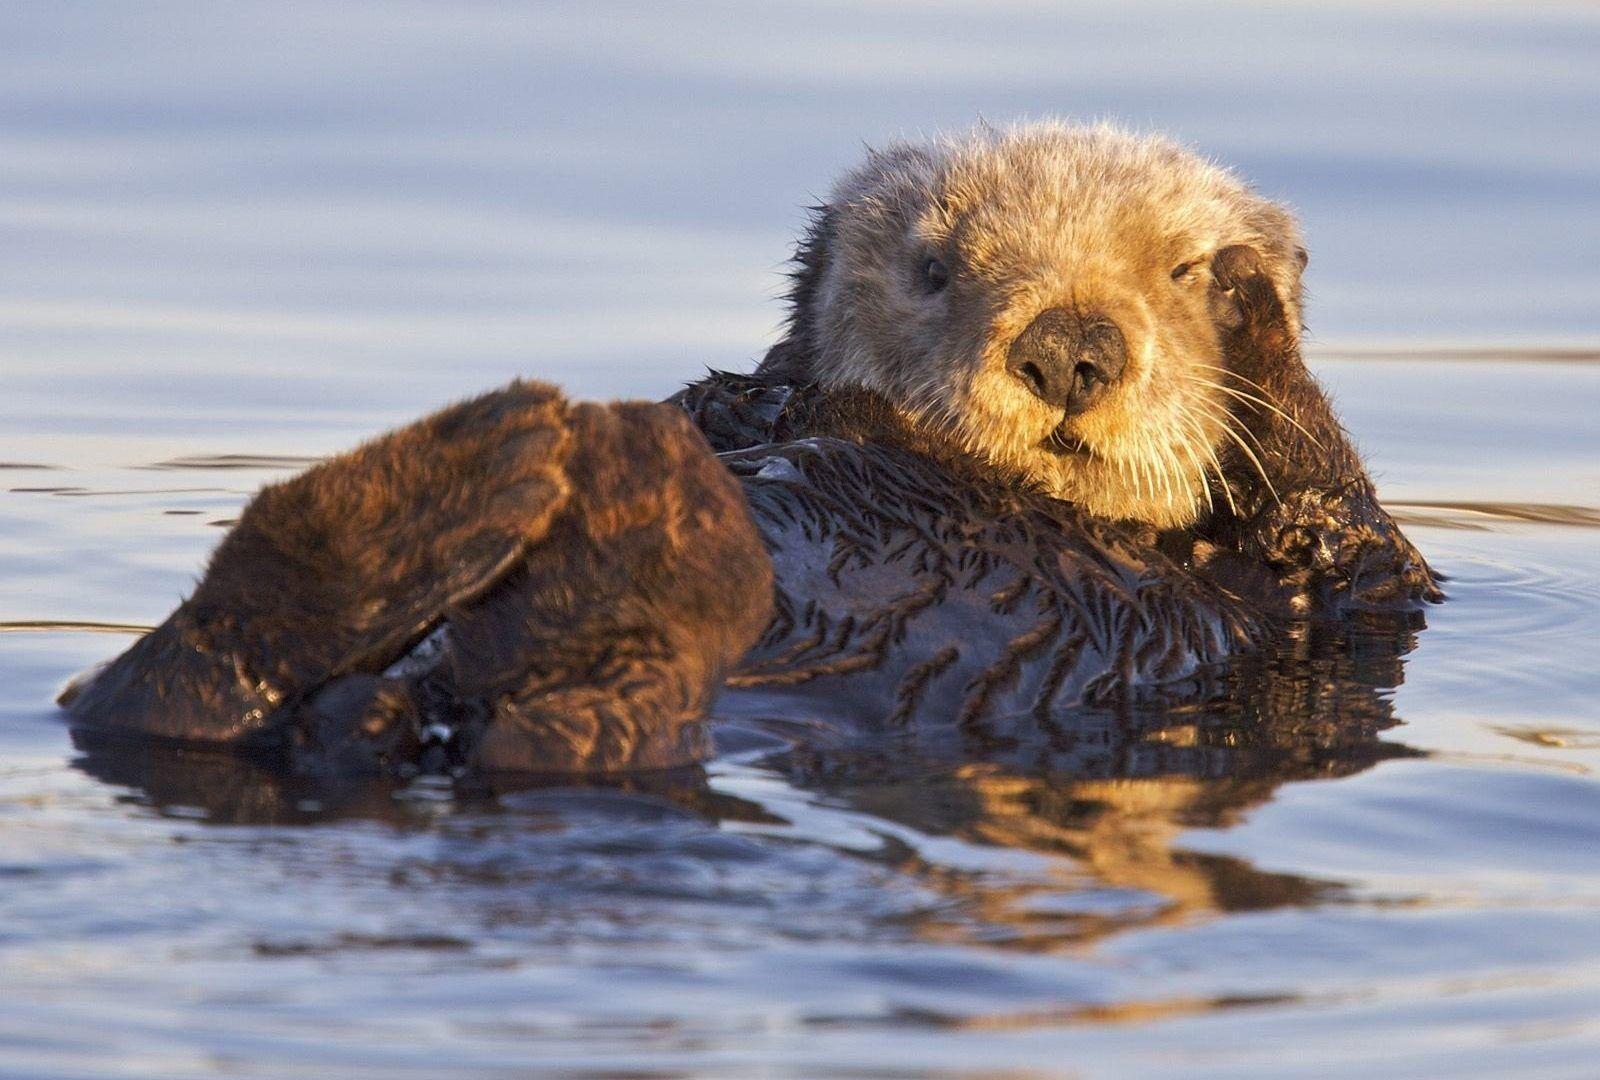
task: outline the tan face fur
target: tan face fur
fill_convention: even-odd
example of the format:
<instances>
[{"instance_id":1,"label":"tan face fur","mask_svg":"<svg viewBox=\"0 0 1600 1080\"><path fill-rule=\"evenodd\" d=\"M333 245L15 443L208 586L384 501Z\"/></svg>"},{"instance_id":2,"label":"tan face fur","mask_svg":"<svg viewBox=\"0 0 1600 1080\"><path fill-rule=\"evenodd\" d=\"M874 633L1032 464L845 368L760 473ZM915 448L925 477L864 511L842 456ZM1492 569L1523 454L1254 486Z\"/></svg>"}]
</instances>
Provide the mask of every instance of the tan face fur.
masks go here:
<instances>
[{"instance_id":1,"label":"tan face fur","mask_svg":"<svg viewBox=\"0 0 1600 1080\"><path fill-rule=\"evenodd\" d=\"M797 290L796 332L805 336L815 375L825 386L864 386L886 397L917 423L946 432L974 454L1027 475L1045 490L1099 515L1172 527L1192 523L1210 500L1206 478L1225 443L1240 438L1227 427L1231 407L1250 389L1225 372L1218 328L1233 312L1211 278L1209 256L1225 246L1248 243L1261 253L1297 325L1302 249L1289 212L1255 194L1229 172L1162 138L1134 135L1111 127L1036 123L877 151L836 185L809 244L810 281ZM1053 307L1110 320L1126 342L1126 367L1078 416L1041 399L1007 366L1008 350L1035 317ZM930 259L948 276L940 288L929 284Z\"/></svg>"}]
</instances>

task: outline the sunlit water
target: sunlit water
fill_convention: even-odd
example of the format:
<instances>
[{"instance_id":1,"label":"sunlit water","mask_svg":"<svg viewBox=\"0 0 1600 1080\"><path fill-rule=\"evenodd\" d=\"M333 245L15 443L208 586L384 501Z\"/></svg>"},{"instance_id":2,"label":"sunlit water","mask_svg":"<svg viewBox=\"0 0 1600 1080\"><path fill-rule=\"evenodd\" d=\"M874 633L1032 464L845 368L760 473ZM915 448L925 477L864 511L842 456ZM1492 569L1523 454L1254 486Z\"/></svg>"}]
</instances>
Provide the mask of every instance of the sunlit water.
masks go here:
<instances>
[{"instance_id":1,"label":"sunlit water","mask_svg":"<svg viewBox=\"0 0 1600 1080\"><path fill-rule=\"evenodd\" d=\"M8 5L0 17L0 1004L0 1077L480 1077L557 1073L592 1076L1594 1076L1600 1055L1600 362L1600 36L1592 9L1144 9L1134 14L1064 14L1045 4L523 8L390 5ZM1307 222L1316 364L1414 539L1452 581L1414 641L1349 640L1285 663L1299 692L1246 723L1222 710L1132 721L1066 717L1052 733L917 753L825 739L826 717L722 732L723 755L704 773L596 789L305 788L229 760L74 745L49 702L63 680L166 614L253 488L427 407L522 373L557 379L579 394L661 396L705 365L746 365L772 336L780 259L805 205L866 138L1045 111L1111 115L1178 132L1295 203Z\"/></svg>"}]
</instances>

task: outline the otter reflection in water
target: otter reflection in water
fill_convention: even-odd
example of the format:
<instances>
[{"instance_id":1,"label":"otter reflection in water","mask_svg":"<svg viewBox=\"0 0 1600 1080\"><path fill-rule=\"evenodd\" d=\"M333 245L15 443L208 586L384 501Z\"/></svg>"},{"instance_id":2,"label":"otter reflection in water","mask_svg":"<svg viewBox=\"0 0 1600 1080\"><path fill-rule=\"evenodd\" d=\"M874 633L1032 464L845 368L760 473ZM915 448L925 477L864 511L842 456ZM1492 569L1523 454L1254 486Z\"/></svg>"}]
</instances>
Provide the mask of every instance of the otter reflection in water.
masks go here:
<instances>
[{"instance_id":1,"label":"otter reflection in water","mask_svg":"<svg viewBox=\"0 0 1600 1080\"><path fill-rule=\"evenodd\" d=\"M1300 273L1306 262L1292 218L1224 171L1165 141L1100 128L1034 125L879 153L839 183L801 247L789 332L752 376L711 375L664 406L569 406L548 388L523 383L454 408L261 493L223 544L196 593L162 626L64 699L81 723L283 753L304 770L454 769L589 772L668 767L702 757L706 703L726 681L729 710L833 715L865 731L1046 725L1065 711L1188 706L1230 693L1225 664L1293 633L1294 621L1409 608L1437 595L1428 567L1381 507L1360 460L1299 355Z\"/></svg>"},{"instance_id":2,"label":"otter reflection in water","mask_svg":"<svg viewBox=\"0 0 1600 1080\"><path fill-rule=\"evenodd\" d=\"M714 720L729 747L762 739L769 748L740 755L749 767L778 774L827 809L806 812L878 821L881 846L838 853L918 894L906 910L867 904L868 932L1032 950L1070 947L1110 934L1212 912L1301 905L1336 896L1338 882L1257 870L1245 859L1184 851L1182 830L1232 826L1286 783L1350 775L1413 750L1383 737L1396 723L1388 698L1414 637L1405 620L1386 617L1361 627L1308 626L1234 673L1234 693L1212 705L1174 713L1079 711L1041 726L865 734L852 724L812 727L797 739L793 724ZM552 916L550 888L564 889L566 904L638 920L637 866L711 865L711 886L702 868L669 895L676 906L701 896L727 919L727 894L747 871L760 882L758 911L769 911L777 868L792 842L729 849L712 839L727 827L784 829L782 800L752 802L698 768L587 780L597 797L577 794L571 777L541 782L511 774L482 775L457 784L453 802L395 797L404 787L387 777L299 776L231 753L205 753L103 733L79 732L79 767L104 782L131 788L145 805L222 825L288 825L346 819L383 821L397 833L364 833L363 864L389 889L416 880L432 891L451 884L492 890L471 903L450 902L446 924L464 940L509 923L532 932L570 933L566 919ZM918 834L1046 855L1043 873L968 872L941 859L893 825ZM346 861L295 858L297 887L315 894L318 872L347 887ZM279 844L317 844L325 831L279 833ZM829 834L813 824L808 841L828 845ZM406 839L414 831L429 838L424 848Z\"/></svg>"}]
</instances>

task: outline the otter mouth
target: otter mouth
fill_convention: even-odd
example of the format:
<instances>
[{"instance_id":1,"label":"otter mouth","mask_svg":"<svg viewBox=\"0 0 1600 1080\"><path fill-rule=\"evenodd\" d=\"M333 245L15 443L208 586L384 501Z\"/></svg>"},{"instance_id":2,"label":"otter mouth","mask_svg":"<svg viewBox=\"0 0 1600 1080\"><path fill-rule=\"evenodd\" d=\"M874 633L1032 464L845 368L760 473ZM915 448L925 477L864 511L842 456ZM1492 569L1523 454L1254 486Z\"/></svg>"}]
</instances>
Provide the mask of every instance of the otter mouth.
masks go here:
<instances>
[{"instance_id":1,"label":"otter mouth","mask_svg":"<svg viewBox=\"0 0 1600 1080\"><path fill-rule=\"evenodd\" d=\"M1089 457L1093 455L1093 450L1079 438L1067 429L1067 423L1064 419L1040 444L1041 448L1052 454L1063 457Z\"/></svg>"}]
</instances>

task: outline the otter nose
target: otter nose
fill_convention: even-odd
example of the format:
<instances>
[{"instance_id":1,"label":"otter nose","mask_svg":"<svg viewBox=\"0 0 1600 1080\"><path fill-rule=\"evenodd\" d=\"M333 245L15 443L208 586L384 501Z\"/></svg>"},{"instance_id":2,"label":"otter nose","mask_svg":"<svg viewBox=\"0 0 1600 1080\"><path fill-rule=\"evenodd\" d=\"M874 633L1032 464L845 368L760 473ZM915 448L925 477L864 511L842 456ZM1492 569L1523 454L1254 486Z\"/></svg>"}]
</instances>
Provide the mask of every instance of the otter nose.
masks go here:
<instances>
[{"instance_id":1,"label":"otter nose","mask_svg":"<svg viewBox=\"0 0 1600 1080\"><path fill-rule=\"evenodd\" d=\"M1008 370L1022 381L1041 401L1064 408L1069 416L1086 411L1122 373L1128 360L1125 339L1115 323L1101 315L1054 307L1039 314L1013 342L1008 353Z\"/></svg>"}]
</instances>

